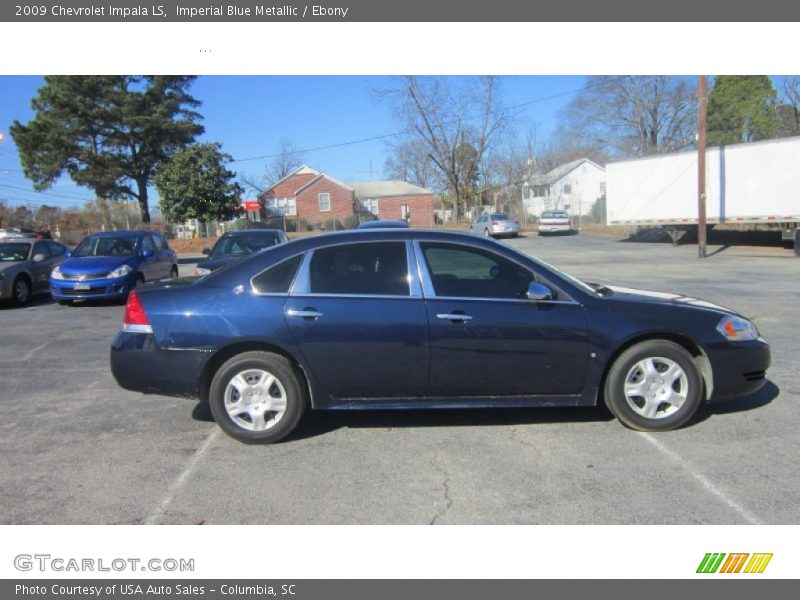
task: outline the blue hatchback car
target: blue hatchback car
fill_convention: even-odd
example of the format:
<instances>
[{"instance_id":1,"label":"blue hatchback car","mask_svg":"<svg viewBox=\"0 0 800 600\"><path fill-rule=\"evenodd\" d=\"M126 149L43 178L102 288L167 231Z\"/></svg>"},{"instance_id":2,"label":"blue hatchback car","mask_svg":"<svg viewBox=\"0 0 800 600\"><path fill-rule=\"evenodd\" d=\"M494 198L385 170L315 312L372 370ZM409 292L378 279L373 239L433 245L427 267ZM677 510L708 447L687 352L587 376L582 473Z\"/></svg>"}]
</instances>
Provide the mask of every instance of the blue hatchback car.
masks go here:
<instances>
[{"instance_id":1,"label":"blue hatchback car","mask_svg":"<svg viewBox=\"0 0 800 600\"><path fill-rule=\"evenodd\" d=\"M412 229L336 232L277 245L199 279L158 282L135 291L128 298L122 330L111 344L111 372L122 387L141 392L196 397L208 401L215 420L225 432L246 443L277 441L291 432L307 409L593 406L603 401L620 421L631 428L648 431L670 430L684 425L704 402L750 393L762 386L770 363L770 349L751 322L729 309L678 294L655 293L582 282L505 244L473 235Z\"/></svg>"},{"instance_id":2,"label":"blue hatchback car","mask_svg":"<svg viewBox=\"0 0 800 600\"><path fill-rule=\"evenodd\" d=\"M52 271L50 278L50 287L53 298L61 304L67 304L80 299L98 299L125 298L132 289L147 281L178 276L177 258L162 235L156 232L140 231L113 231L93 234L87 237L76 247L71 256Z\"/></svg>"}]
</instances>

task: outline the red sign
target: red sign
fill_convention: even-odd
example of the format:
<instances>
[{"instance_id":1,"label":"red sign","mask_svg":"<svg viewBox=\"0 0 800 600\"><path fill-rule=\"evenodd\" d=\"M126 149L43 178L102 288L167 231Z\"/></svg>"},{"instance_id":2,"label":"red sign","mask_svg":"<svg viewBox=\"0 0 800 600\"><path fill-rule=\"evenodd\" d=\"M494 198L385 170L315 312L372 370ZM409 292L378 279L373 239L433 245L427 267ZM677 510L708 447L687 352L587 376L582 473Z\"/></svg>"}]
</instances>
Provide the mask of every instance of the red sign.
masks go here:
<instances>
[{"instance_id":1,"label":"red sign","mask_svg":"<svg viewBox=\"0 0 800 600\"><path fill-rule=\"evenodd\" d=\"M245 210L248 211L256 211L260 210L260 206L258 201L242 201L242 205Z\"/></svg>"}]
</instances>

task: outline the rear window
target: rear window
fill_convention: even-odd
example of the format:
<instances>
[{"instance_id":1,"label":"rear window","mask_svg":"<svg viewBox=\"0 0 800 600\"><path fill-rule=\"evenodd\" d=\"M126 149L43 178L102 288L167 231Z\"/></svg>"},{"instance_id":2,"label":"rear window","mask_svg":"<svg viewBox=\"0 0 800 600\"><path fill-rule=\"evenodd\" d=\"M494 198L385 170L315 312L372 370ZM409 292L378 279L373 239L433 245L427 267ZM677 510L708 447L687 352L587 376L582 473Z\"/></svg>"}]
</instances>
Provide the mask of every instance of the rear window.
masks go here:
<instances>
[{"instance_id":1,"label":"rear window","mask_svg":"<svg viewBox=\"0 0 800 600\"><path fill-rule=\"evenodd\" d=\"M288 293L303 256L302 254L283 261L278 264L273 266L254 277L252 283L254 290L258 293Z\"/></svg>"},{"instance_id":2,"label":"rear window","mask_svg":"<svg viewBox=\"0 0 800 600\"><path fill-rule=\"evenodd\" d=\"M509 219L508 215L504 214L492 214L491 217L492 220L495 221L509 220Z\"/></svg>"},{"instance_id":3,"label":"rear window","mask_svg":"<svg viewBox=\"0 0 800 600\"><path fill-rule=\"evenodd\" d=\"M568 214L563 211L547 211L542 213L541 218L545 219L548 218L568 218Z\"/></svg>"}]
</instances>

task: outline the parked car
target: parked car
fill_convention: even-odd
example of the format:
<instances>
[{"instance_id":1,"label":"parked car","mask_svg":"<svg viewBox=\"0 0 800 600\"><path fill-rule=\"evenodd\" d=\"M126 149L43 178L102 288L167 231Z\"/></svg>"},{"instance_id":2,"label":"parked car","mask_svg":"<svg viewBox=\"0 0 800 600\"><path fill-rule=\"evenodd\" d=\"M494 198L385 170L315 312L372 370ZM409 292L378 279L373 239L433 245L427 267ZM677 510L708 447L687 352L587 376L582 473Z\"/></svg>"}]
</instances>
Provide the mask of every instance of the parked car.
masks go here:
<instances>
[{"instance_id":1,"label":"parked car","mask_svg":"<svg viewBox=\"0 0 800 600\"><path fill-rule=\"evenodd\" d=\"M0 229L0 239L15 237L16 238L22 237L26 237L35 238L37 232L32 229L21 227L11 227L9 228L4 228Z\"/></svg>"},{"instance_id":2,"label":"parked car","mask_svg":"<svg viewBox=\"0 0 800 600\"><path fill-rule=\"evenodd\" d=\"M287 242L285 231L278 229L249 229L225 233L211 249L205 248L202 253L209 257L196 265L195 274L199 276L206 275L216 269L253 253L274 245Z\"/></svg>"},{"instance_id":3,"label":"parked car","mask_svg":"<svg viewBox=\"0 0 800 600\"><path fill-rule=\"evenodd\" d=\"M516 237L519 232L519 223L506 213L492 213L480 216L473 224L472 222L470 232L487 237Z\"/></svg>"},{"instance_id":4,"label":"parked car","mask_svg":"<svg viewBox=\"0 0 800 600\"><path fill-rule=\"evenodd\" d=\"M125 298L132 289L144 282L178 276L177 256L160 233L144 231L115 231L91 234L76 247L71 256L51 272L50 283L52 296L61 304L69 304L78 299L100 299Z\"/></svg>"},{"instance_id":5,"label":"parked car","mask_svg":"<svg viewBox=\"0 0 800 600\"><path fill-rule=\"evenodd\" d=\"M644 431L670 430L686 424L703 402L750 393L763 385L770 360L769 346L751 322L731 310L684 296L586 284L540 261L497 242L462 233L411 229L338 232L300 239L255 254L201 279L158 282L132 292L127 301L122 328L113 342L110 357L112 374L121 387L140 392L193 397L207 400L217 424L231 436L246 443L278 441L293 430L307 409L591 406L603 401L625 426Z\"/></svg>"},{"instance_id":6,"label":"parked car","mask_svg":"<svg viewBox=\"0 0 800 600\"><path fill-rule=\"evenodd\" d=\"M403 220L374 220L370 221L366 221L359 223L357 229L386 229L409 228L408 222Z\"/></svg>"},{"instance_id":7,"label":"parked car","mask_svg":"<svg viewBox=\"0 0 800 600\"><path fill-rule=\"evenodd\" d=\"M60 243L49 240L39 240L29 237L7 237L0 239L0 299L9 299L17 306L25 306L33 295L49 292L49 281L51 270L69 256L69 249Z\"/></svg>"},{"instance_id":8,"label":"parked car","mask_svg":"<svg viewBox=\"0 0 800 600\"><path fill-rule=\"evenodd\" d=\"M543 211L539 220L538 231L538 235L543 235L546 233L569 233L572 231L571 222L569 215L566 211L560 210Z\"/></svg>"}]
</instances>

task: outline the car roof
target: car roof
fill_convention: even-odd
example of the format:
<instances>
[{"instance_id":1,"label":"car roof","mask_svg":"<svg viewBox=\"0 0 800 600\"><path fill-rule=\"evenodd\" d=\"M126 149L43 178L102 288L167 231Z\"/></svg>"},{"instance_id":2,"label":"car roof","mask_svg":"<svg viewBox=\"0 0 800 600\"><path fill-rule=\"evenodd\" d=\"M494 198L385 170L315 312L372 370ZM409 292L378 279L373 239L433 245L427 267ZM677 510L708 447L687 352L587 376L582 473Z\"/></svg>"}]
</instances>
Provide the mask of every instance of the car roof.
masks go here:
<instances>
[{"instance_id":1,"label":"car roof","mask_svg":"<svg viewBox=\"0 0 800 600\"><path fill-rule=\"evenodd\" d=\"M381 229L404 228L409 228L408 222L400 220L375 220L373 221L366 221L359 224L357 229Z\"/></svg>"},{"instance_id":2,"label":"car roof","mask_svg":"<svg viewBox=\"0 0 800 600\"><path fill-rule=\"evenodd\" d=\"M10 236L8 237L0 238L0 243L33 243L40 240L35 239L37 238L23 236Z\"/></svg>"},{"instance_id":3,"label":"car roof","mask_svg":"<svg viewBox=\"0 0 800 600\"><path fill-rule=\"evenodd\" d=\"M251 229L246 229L227 232L221 237L233 237L242 235L265 234L277 234L283 230L275 228L255 228Z\"/></svg>"},{"instance_id":4,"label":"car roof","mask_svg":"<svg viewBox=\"0 0 800 600\"><path fill-rule=\"evenodd\" d=\"M127 237L132 236L143 237L150 234L156 234L161 235L160 232L152 231L118 230L120 231L108 231L91 233L86 237L116 237L123 236Z\"/></svg>"}]
</instances>

